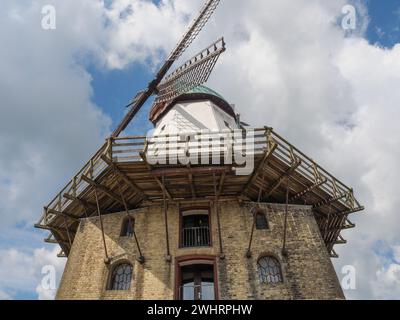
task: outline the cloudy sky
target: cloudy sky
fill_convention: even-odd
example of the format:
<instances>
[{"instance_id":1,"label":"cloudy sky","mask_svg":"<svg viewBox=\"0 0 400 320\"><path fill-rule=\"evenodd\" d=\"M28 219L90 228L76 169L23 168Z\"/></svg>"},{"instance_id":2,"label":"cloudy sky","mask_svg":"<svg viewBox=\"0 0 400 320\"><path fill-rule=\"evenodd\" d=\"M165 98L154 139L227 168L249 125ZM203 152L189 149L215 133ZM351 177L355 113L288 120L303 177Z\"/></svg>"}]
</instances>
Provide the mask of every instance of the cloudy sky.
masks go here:
<instances>
[{"instance_id":1,"label":"cloudy sky","mask_svg":"<svg viewBox=\"0 0 400 320\"><path fill-rule=\"evenodd\" d=\"M356 290L345 290L346 296L351 299L379 299L400 298L400 216L397 209L400 205L396 182L400 181L397 165L400 161L400 24L400 0L370 1L324 0L222 0L217 12L190 50L192 54L224 34L229 49L221 59L209 83L239 109L244 120L255 126L271 126L349 185L353 186L357 196L367 209L351 218L358 228L343 233L349 244L336 248L341 257L334 262L340 280L343 266L352 265L356 270ZM140 89L144 88L161 61L169 53L191 19L201 6L203 0L66 0L1 0L0 5L0 99L0 299L46 299L54 297L54 291L40 287L42 266L52 264L61 276L65 260L55 258L58 248L42 243L46 234L32 228L42 211L43 207L97 149L126 112L122 107ZM343 7L349 3L357 9L356 30L342 29ZM56 30L42 29L42 7L49 4L56 8ZM144 133L151 127L147 122L148 105L128 129L129 133Z\"/></svg>"}]
</instances>

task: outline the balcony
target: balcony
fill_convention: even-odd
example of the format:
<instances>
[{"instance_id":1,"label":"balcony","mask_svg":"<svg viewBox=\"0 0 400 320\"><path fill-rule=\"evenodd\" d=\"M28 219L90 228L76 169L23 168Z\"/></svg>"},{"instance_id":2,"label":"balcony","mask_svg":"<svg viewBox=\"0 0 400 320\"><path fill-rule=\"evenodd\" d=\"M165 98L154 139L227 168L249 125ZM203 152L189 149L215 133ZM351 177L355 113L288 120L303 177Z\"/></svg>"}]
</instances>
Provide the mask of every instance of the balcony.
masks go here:
<instances>
[{"instance_id":1,"label":"balcony","mask_svg":"<svg viewBox=\"0 0 400 320\"><path fill-rule=\"evenodd\" d=\"M181 247L185 248L194 247L202 247L209 246L211 245L210 236L210 231L208 226L205 226L201 227L197 227L183 228L182 231L181 243Z\"/></svg>"}]
</instances>

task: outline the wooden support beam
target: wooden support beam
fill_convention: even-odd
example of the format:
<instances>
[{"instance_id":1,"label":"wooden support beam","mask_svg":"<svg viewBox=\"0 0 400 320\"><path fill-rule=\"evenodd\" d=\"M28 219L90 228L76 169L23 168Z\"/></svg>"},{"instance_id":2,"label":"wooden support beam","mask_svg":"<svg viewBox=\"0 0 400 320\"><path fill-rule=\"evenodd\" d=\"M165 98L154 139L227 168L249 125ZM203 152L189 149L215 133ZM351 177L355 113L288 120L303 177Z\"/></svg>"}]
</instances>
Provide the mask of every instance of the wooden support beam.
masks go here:
<instances>
[{"instance_id":1,"label":"wooden support beam","mask_svg":"<svg viewBox=\"0 0 400 320\"><path fill-rule=\"evenodd\" d=\"M218 193L217 194L218 198L219 198L223 190L224 186L224 184L226 176L226 172L223 172L220 178L219 185Z\"/></svg>"},{"instance_id":2,"label":"wooden support beam","mask_svg":"<svg viewBox=\"0 0 400 320\"><path fill-rule=\"evenodd\" d=\"M263 158L258 166L253 172L253 173L248 182L245 186L242 191L242 194L245 195L253 184L262 170L263 170L265 165L269 160L278 146L278 144L274 142L273 143L270 148L266 151Z\"/></svg>"},{"instance_id":3,"label":"wooden support beam","mask_svg":"<svg viewBox=\"0 0 400 320\"><path fill-rule=\"evenodd\" d=\"M330 253L330 257L333 258L339 258L339 255L335 252L333 248L332 248Z\"/></svg>"},{"instance_id":4,"label":"wooden support beam","mask_svg":"<svg viewBox=\"0 0 400 320\"><path fill-rule=\"evenodd\" d=\"M286 246L287 236L287 226L288 214L289 196L289 184L290 180L287 181L286 192L286 197L285 210L284 227L283 234L284 232L283 238L282 255L285 257L287 257L287 250Z\"/></svg>"},{"instance_id":5,"label":"wooden support beam","mask_svg":"<svg viewBox=\"0 0 400 320\"><path fill-rule=\"evenodd\" d=\"M64 228L49 226L39 224L35 224L34 227L38 229L50 231L63 232L67 231Z\"/></svg>"},{"instance_id":6,"label":"wooden support beam","mask_svg":"<svg viewBox=\"0 0 400 320\"><path fill-rule=\"evenodd\" d=\"M318 181L313 184L313 185L298 193L289 199L289 203L291 203L303 197L307 194L311 192L317 188L324 184L328 181L327 178L324 178L320 181Z\"/></svg>"},{"instance_id":7,"label":"wooden support beam","mask_svg":"<svg viewBox=\"0 0 400 320\"><path fill-rule=\"evenodd\" d=\"M339 234L338 238L335 242L334 244L339 244L339 245L343 244L347 244L347 240L346 240Z\"/></svg>"},{"instance_id":8,"label":"wooden support beam","mask_svg":"<svg viewBox=\"0 0 400 320\"><path fill-rule=\"evenodd\" d=\"M56 210L44 207L46 208L44 208L48 213L58 215L68 219L72 220L76 222L79 221L79 218L69 213L63 212Z\"/></svg>"},{"instance_id":9,"label":"wooden support beam","mask_svg":"<svg viewBox=\"0 0 400 320\"><path fill-rule=\"evenodd\" d=\"M254 232L256 219L256 213L254 210L253 215L253 221L250 236L249 242L247 250L246 255L247 258L251 258L252 255L251 250L252 243L253 239Z\"/></svg>"},{"instance_id":10,"label":"wooden support beam","mask_svg":"<svg viewBox=\"0 0 400 320\"><path fill-rule=\"evenodd\" d=\"M110 259L108 255L107 247L106 242L104 228L100 207L98 199L97 191L96 189L94 190L98 216L100 223L101 230L102 236L103 245L105 253L105 263L108 264L110 263Z\"/></svg>"},{"instance_id":11,"label":"wooden support beam","mask_svg":"<svg viewBox=\"0 0 400 320\"><path fill-rule=\"evenodd\" d=\"M228 173L232 171L232 168L229 166L208 166L204 167L192 167L178 168L152 169L151 174L153 176L160 177L165 176L163 177L179 176L177 175L185 176L189 174L217 174Z\"/></svg>"},{"instance_id":12,"label":"wooden support beam","mask_svg":"<svg viewBox=\"0 0 400 320\"><path fill-rule=\"evenodd\" d=\"M213 175L213 179L214 191L215 195L214 204L217 220L218 235L219 241L219 253L220 259L225 259L225 256L223 248L222 235L221 225L220 218L219 199L219 194L218 196L216 177L214 172Z\"/></svg>"},{"instance_id":13,"label":"wooden support beam","mask_svg":"<svg viewBox=\"0 0 400 320\"><path fill-rule=\"evenodd\" d=\"M57 255L58 258L66 258L67 256L63 250L61 248L61 250Z\"/></svg>"},{"instance_id":14,"label":"wooden support beam","mask_svg":"<svg viewBox=\"0 0 400 320\"><path fill-rule=\"evenodd\" d=\"M352 209L346 210L336 213L337 216L346 216L350 214L362 211L365 209L363 206L360 207Z\"/></svg>"},{"instance_id":15,"label":"wooden support beam","mask_svg":"<svg viewBox=\"0 0 400 320\"><path fill-rule=\"evenodd\" d=\"M109 196L109 197L122 204L123 204L123 200L116 194L113 191L106 187L96 182L84 175L81 176L82 180L83 180L95 188L98 189Z\"/></svg>"},{"instance_id":16,"label":"wooden support beam","mask_svg":"<svg viewBox=\"0 0 400 320\"><path fill-rule=\"evenodd\" d=\"M323 206L328 205L332 203L340 200L346 197L346 194L342 194L335 196L331 198L320 202L314 205L313 204L313 209L317 209Z\"/></svg>"},{"instance_id":17,"label":"wooden support beam","mask_svg":"<svg viewBox=\"0 0 400 320\"><path fill-rule=\"evenodd\" d=\"M172 201L173 199L170 193L163 183L161 181L157 176L154 176L154 179L161 189L163 193L164 191L165 193L168 198L168 199ZM142 159L146 165L149 170L153 171L153 170L150 164L148 164L145 152L141 152L140 155Z\"/></svg>"},{"instance_id":18,"label":"wooden support beam","mask_svg":"<svg viewBox=\"0 0 400 320\"><path fill-rule=\"evenodd\" d=\"M325 234L327 234L333 231L345 230L355 228L355 224L351 223L350 223L340 226L333 227L325 230Z\"/></svg>"},{"instance_id":19,"label":"wooden support beam","mask_svg":"<svg viewBox=\"0 0 400 320\"><path fill-rule=\"evenodd\" d=\"M170 252L169 236L168 217L168 205L167 203L165 190L164 189L163 196L163 205L164 221L165 227L166 247L166 261L171 263L172 259ZM163 186L164 184L164 180L165 178L163 176L162 181Z\"/></svg>"},{"instance_id":20,"label":"wooden support beam","mask_svg":"<svg viewBox=\"0 0 400 320\"><path fill-rule=\"evenodd\" d=\"M65 193L64 192L63 197L71 201L75 201L79 203L79 204L87 209L91 210L95 210L96 209L96 205L94 203L90 202L89 202L81 198L74 196L71 195L67 193Z\"/></svg>"},{"instance_id":21,"label":"wooden support beam","mask_svg":"<svg viewBox=\"0 0 400 320\"><path fill-rule=\"evenodd\" d=\"M69 242L62 240L53 239L49 237L45 238L44 241L45 243L54 244L58 244L62 243L66 245L69 245Z\"/></svg>"},{"instance_id":22,"label":"wooden support beam","mask_svg":"<svg viewBox=\"0 0 400 320\"><path fill-rule=\"evenodd\" d=\"M342 228L343 229L351 229L356 227L356 224L351 222L350 220L346 218L345 224L346 223Z\"/></svg>"},{"instance_id":23,"label":"wooden support beam","mask_svg":"<svg viewBox=\"0 0 400 320\"><path fill-rule=\"evenodd\" d=\"M267 198L275 191L276 191L285 180L288 179L291 174L300 166L302 160L298 159L297 160L282 176L278 179L267 193L266 192L265 198Z\"/></svg>"},{"instance_id":24,"label":"wooden support beam","mask_svg":"<svg viewBox=\"0 0 400 320\"><path fill-rule=\"evenodd\" d=\"M192 197L193 199L197 198L194 182L194 180L193 173L189 171L188 176L189 184L191 189ZM188 164L187 169L189 169L190 171L191 167L190 164Z\"/></svg>"},{"instance_id":25,"label":"wooden support beam","mask_svg":"<svg viewBox=\"0 0 400 320\"><path fill-rule=\"evenodd\" d=\"M145 200L147 200L147 196L144 194L143 190L136 185L126 174L122 172L114 162L104 155L103 156L102 154L101 159L109 165L119 177L137 193Z\"/></svg>"}]
</instances>

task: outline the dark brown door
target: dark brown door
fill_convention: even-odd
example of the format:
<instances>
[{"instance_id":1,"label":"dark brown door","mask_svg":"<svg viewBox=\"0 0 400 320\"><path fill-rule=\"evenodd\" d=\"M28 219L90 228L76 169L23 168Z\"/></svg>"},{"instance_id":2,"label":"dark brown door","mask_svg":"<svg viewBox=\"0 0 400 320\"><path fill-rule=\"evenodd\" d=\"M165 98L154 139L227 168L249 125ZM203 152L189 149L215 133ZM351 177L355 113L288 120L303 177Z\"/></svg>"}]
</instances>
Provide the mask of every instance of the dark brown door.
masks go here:
<instances>
[{"instance_id":1,"label":"dark brown door","mask_svg":"<svg viewBox=\"0 0 400 320\"><path fill-rule=\"evenodd\" d=\"M180 296L180 300L215 300L215 289L214 274L213 265L202 264L204 265L197 265L183 266L181 269L181 275Z\"/></svg>"}]
</instances>

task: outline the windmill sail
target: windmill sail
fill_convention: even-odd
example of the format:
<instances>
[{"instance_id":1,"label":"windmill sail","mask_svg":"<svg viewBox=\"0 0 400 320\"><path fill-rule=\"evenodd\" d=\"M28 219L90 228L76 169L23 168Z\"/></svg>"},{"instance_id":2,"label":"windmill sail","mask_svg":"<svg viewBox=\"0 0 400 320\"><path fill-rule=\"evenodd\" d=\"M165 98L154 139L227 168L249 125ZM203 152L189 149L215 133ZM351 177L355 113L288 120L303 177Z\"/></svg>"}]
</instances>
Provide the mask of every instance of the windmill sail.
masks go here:
<instances>
[{"instance_id":1,"label":"windmill sail","mask_svg":"<svg viewBox=\"0 0 400 320\"><path fill-rule=\"evenodd\" d=\"M113 133L111 137L118 137L131 121L153 93L157 92L157 88L174 63L191 44L205 25L219 4L220 0L208 0L204 5L200 12L180 41L169 57L164 63L155 77L149 84L147 89L135 99L126 107L131 107L131 108Z\"/></svg>"},{"instance_id":2,"label":"windmill sail","mask_svg":"<svg viewBox=\"0 0 400 320\"><path fill-rule=\"evenodd\" d=\"M163 80L157 88L159 92L155 102L155 104L171 101L178 96L187 92L207 81L219 57L226 49L224 39L222 38L217 41L186 62Z\"/></svg>"}]
</instances>

